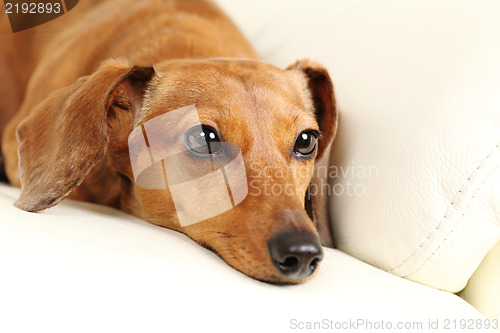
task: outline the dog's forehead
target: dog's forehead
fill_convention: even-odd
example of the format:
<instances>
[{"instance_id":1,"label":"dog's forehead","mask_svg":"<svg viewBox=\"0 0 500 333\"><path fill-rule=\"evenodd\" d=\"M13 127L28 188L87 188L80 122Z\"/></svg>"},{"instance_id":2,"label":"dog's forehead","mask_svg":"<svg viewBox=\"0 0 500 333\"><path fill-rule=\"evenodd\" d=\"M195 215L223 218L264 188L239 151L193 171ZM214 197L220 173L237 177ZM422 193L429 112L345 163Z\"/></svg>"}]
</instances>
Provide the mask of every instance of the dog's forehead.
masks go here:
<instances>
[{"instance_id":1,"label":"dog's forehead","mask_svg":"<svg viewBox=\"0 0 500 333\"><path fill-rule=\"evenodd\" d=\"M147 120L165 112L183 107L187 105L195 105L203 117L204 110L218 110L222 112L231 112L234 117L239 113L243 113L247 116L253 114L262 121L269 117L289 117L291 113L295 114L299 111L307 111L311 113L310 97L302 77L294 71L283 70L265 62L254 60L241 60L213 59L200 61L192 60L184 60L172 61L154 66L157 74L148 91L142 116L142 120Z\"/></svg>"},{"instance_id":2,"label":"dog's forehead","mask_svg":"<svg viewBox=\"0 0 500 333\"><path fill-rule=\"evenodd\" d=\"M250 98L261 103L276 101L280 99L292 105L303 104L304 94L299 76L290 71L283 70L265 62L250 60L213 60L209 61L183 61L156 69L159 73L154 97L165 102L174 102L180 99L199 100L200 103L215 104L231 100L244 100Z\"/></svg>"}]
</instances>

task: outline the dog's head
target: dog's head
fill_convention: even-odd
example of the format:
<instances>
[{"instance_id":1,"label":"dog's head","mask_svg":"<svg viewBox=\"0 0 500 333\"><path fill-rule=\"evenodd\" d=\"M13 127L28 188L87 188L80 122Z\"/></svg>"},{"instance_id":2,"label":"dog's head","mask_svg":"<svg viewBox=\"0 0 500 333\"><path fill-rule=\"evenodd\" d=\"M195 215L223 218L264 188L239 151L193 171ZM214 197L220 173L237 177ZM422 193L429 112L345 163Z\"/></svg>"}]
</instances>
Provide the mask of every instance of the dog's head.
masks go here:
<instances>
[{"instance_id":1,"label":"dog's head","mask_svg":"<svg viewBox=\"0 0 500 333\"><path fill-rule=\"evenodd\" d=\"M299 283L312 275L323 255L317 229L325 226L324 201L307 195L315 164L321 159L328 159L328 147L334 137L337 117L331 80L326 70L312 61L300 61L283 70L261 61L247 60L211 59L169 61L153 67L129 66L121 61L106 61L93 75L82 78L73 85L56 92L39 105L19 126L18 130L22 193L16 205L24 210L37 211L53 206L78 187L78 198L117 206L152 223L180 231L215 252L236 269L259 280L280 283Z\"/></svg>"}]
</instances>

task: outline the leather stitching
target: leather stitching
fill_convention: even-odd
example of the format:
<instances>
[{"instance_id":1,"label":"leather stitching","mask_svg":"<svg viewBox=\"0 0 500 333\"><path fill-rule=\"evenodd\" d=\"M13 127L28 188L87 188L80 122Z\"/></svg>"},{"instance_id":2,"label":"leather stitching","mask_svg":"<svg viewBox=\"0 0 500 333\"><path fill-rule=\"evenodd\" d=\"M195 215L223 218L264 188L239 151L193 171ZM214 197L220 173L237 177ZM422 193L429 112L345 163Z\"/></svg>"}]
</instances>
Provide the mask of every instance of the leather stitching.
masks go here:
<instances>
[{"instance_id":1,"label":"leather stitching","mask_svg":"<svg viewBox=\"0 0 500 333\"><path fill-rule=\"evenodd\" d=\"M415 255L422 247L425 243L429 241L430 237L441 228L446 220L451 208L454 206L456 201L463 195L463 191L467 186L475 175L477 173L486 165L493 154L500 146L500 141L485 158L481 161L479 165L466 180L448 207L444 216L439 223L422 242L408 257L395 267L390 270L391 274L397 270ZM437 253L441 246L450 236L462 220L476 194L484 183L486 183L488 178L498 166L497 164L477 187L463 209L463 213L462 214L450 231L435 250L415 269L410 273L404 275L403 277L406 277L416 272Z\"/></svg>"}]
</instances>

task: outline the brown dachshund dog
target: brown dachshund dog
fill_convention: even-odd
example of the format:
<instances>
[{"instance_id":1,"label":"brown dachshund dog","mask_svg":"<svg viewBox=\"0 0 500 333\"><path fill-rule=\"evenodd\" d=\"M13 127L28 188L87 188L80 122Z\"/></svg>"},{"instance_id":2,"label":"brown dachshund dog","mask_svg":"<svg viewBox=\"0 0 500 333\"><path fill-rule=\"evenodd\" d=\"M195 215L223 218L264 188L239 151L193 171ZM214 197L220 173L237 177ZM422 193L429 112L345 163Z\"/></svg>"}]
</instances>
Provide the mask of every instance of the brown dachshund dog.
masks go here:
<instances>
[{"instance_id":1,"label":"brown dachshund dog","mask_svg":"<svg viewBox=\"0 0 500 333\"><path fill-rule=\"evenodd\" d=\"M335 134L337 117L331 79L323 66L311 61L299 61L283 70L257 59L256 53L229 19L209 0L85 0L65 15L33 29L12 34L5 14L0 17L0 128L2 153L1 168L12 185L22 188L15 206L33 213L54 206L66 197L113 206L155 224L179 231L216 253L232 267L258 280L275 283L299 283L311 277L323 255L321 244L331 245L325 193L308 193L309 184L324 184L324 177L314 172L314 168L327 163L331 142ZM179 116L163 129L165 140L180 156L173 166L188 171L202 165L211 165L213 173L221 167L214 167L220 143L233 144L244 162L247 183L240 201L231 201L231 208L190 224L181 224L180 215L206 213L210 205L179 205L170 185L164 189L139 185L135 171L131 143L142 143L144 149L153 149L152 138L142 139L151 121L176 110L193 105L199 120ZM195 188L194 200L201 196L213 201L212 183ZM156 163L161 177L170 166L166 159ZM224 173L223 189L232 190L227 182L231 175ZM139 141L130 138L139 132Z\"/></svg>"}]
</instances>

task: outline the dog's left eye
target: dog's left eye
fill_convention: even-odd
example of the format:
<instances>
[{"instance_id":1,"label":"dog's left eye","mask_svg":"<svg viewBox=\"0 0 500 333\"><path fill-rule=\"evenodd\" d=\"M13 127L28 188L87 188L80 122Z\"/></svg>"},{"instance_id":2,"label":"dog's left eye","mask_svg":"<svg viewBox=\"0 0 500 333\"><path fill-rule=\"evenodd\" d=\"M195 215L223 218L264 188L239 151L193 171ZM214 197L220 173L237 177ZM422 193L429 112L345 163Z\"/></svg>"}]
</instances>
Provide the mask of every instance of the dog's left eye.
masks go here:
<instances>
[{"instance_id":1,"label":"dog's left eye","mask_svg":"<svg viewBox=\"0 0 500 333\"><path fill-rule=\"evenodd\" d=\"M206 156L212 154L216 154L220 149L220 145L216 144L221 141L219 136L216 130L212 127L205 125L194 127L187 132L186 135L185 145L188 150L195 155L200 156Z\"/></svg>"},{"instance_id":2,"label":"dog's left eye","mask_svg":"<svg viewBox=\"0 0 500 333\"><path fill-rule=\"evenodd\" d=\"M316 150L319 133L314 130L308 130L300 133L296 140L293 152L294 152L295 156L299 158L306 158L310 157L314 154Z\"/></svg>"}]
</instances>

